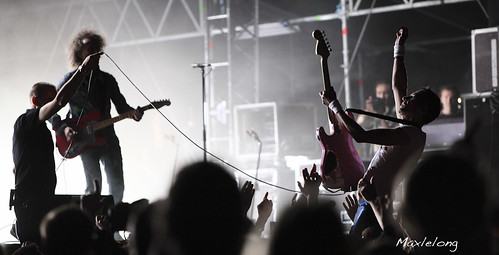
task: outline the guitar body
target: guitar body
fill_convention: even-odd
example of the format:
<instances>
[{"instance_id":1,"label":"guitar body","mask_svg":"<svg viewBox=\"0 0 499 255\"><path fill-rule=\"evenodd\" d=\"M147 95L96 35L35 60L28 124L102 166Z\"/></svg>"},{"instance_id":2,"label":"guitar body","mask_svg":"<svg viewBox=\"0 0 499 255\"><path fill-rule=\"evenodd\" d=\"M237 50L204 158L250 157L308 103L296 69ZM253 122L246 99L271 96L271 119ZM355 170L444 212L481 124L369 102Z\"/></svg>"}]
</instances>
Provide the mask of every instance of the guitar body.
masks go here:
<instances>
[{"instance_id":1,"label":"guitar body","mask_svg":"<svg viewBox=\"0 0 499 255\"><path fill-rule=\"evenodd\" d=\"M77 118L73 118L65 120L66 124L74 129L76 133L72 142L66 140L65 134L60 134L56 135L56 145L61 155L66 158L73 158L79 155L86 149L91 146L97 146L101 145L105 143L105 138L100 137L96 136L94 131L92 125L100 120L100 115L99 111L95 110L86 115L81 119L79 124L76 127Z\"/></svg>"},{"instance_id":2,"label":"guitar body","mask_svg":"<svg viewBox=\"0 0 499 255\"><path fill-rule=\"evenodd\" d=\"M346 191L356 190L358 181L363 177L365 170L364 165L353 143L353 139L342 123L337 120L335 115L332 111L328 109L328 117L332 124L331 135L327 134L322 126L317 129L317 137L320 143L322 150L320 173L322 178L324 188L339 189ZM327 60L330 54L330 47L325 37L324 31L315 30L312 35L317 41L315 51L317 55L321 56L321 65L324 89L325 93L336 95L330 81ZM353 119L353 115L348 113L349 117Z\"/></svg>"},{"instance_id":3,"label":"guitar body","mask_svg":"<svg viewBox=\"0 0 499 255\"><path fill-rule=\"evenodd\" d=\"M355 190L357 186L358 181L363 177L365 169L361 158L353 144L353 139L342 123L337 125L332 125L331 135L327 134L323 127L317 128L317 138L321 146L322 150L320 173L323 180L323 185L325 188L338 189L344 189ZM353 118L352 114L349 112L349 117Z\"/></svg>"}]
</instances>

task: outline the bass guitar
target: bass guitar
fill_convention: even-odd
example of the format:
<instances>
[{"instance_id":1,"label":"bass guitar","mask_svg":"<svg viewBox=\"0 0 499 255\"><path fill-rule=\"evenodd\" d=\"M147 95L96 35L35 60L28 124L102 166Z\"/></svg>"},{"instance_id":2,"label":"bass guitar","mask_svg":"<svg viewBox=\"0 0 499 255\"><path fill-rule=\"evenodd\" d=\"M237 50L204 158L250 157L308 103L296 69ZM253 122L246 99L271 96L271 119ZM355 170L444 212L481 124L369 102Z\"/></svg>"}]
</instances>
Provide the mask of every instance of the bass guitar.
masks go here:
<instances>
[{"instance_id":1,"label":"bass guitar","mask_svg":"<svg viewBox=\"0 0 499 255\"><path fill-rule=\"evenodd\" d=\"M95 132L111 125L126 118L131 118L134 114L134 110L121 114L115 117L104 120L100 120L100 113L97 109L90 112L78 121L77 118L66 119L64 123L73 128L76 132L72 140L73 141L68 141L63 131L56 134L56 145L60 154L66 158L73 158L79 155L90 146L98 146L105 143L105 138L97 136ZM154 108L158 109L166 105L167 107L171 104L169 100L160 100L139 108L141 112Z\"/></svg>"},{"instance_id":2,"label":"bass guitar","mask_svg":"<svg viewBox=\"0 0 499 255\"><path fill-rule=\"evenodd\" d=\"M341 122L340 124L334 113L328 108L328 117L331 124L331 135L328 135L322 127L317 128L317 138L321 146L322 150L320 173L323 180L323 186L327 189L340 189L346 191L356 190L358 181L364 176L365 168L360 156L354 146L352 137ZM326 92L335 91L331 85L327 62L331 50L328 43L324 32L319 30L315 30L312 35L316 40L315 54L321 57L321 66L324 89ZM352 113L347 114L353 119Z\"/></svg>"}]
</instances>

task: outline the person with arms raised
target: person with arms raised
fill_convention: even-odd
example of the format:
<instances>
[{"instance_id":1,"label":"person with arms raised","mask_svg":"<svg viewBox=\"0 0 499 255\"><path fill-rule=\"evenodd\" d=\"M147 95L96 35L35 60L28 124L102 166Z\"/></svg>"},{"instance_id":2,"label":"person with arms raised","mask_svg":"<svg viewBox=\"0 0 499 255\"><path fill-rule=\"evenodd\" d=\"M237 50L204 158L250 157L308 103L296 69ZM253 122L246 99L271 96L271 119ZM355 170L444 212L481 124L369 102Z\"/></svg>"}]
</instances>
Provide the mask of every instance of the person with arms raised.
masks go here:
<instances>
[{"instance_id":1,"label":"person with arms raised","mask_svg":"<svg viewBox=\"0 0 499 255\"><path fill-rule=\"evenodd\" d=\"M439 97L431 90L427 88L422 88L411 94L407 95L407 78L404 60L404 45L408 35L408 29L403 27L397 33L394 48L394 60L392 76L392 87L397 113L397 117L406 121L410 121L413 125L402 125L395 128L381 128L366 130L346 114L336 97L335 93L320 92L322 101L343 123L348 131L357 142L382 145L371 161L366 173L359 183L373 183L378 197L391 197L393 183L396 175L404 166L416 164L422 153L425 145L426 135L420 128L433 121L440 114L441 106ZM365 228L376 223L376 220L370 220L371 224L358 229L356 223L363 220L363 216L361 212L370 207L365 200L361 200L352 230L357 233L362 232ZM378 217L378 223L382 224Z\"/></svg>"}]
</instances>

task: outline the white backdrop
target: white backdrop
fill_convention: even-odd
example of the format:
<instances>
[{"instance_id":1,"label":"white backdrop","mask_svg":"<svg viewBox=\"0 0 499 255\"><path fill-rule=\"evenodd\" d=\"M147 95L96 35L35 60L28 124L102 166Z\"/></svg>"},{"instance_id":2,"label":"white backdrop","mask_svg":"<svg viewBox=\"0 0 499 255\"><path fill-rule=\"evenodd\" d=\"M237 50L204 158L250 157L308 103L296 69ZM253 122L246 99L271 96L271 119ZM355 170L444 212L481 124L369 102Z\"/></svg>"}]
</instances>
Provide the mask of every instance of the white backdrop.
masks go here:
<instances>
[{"instance_id":1,"label":"white backdrop","mask_svg":"<svg viewBox=\"0 0 499 255\"><path fill-rule=\"evenodd\" d=\"M57 84L64 74L69 71L66 51L67 45L73 33L81 28L91 28L101 31L108 40L112 35L111 24L106 23L106 19L118 20L120 14L115 11L102 16L97 20L91 10L79 4L68 11L67 1L53 1L0 1L0 31L2 35L0 42L0 95L1 101L0 114L3 119L0 132L1 137L0 156L3 171L0 171L0 242L14 240L9 234L10 226L14 218L14 212L8 210L9 190L14 187L12 152L12 141L13 125L17 117L29 107L28 91L35 82L44 81ZM140 90L152 100L171 99L172 104L161 109L162 113L175 123L178 127L195 141L202 144L201 91L199 70L192 69L190 63L203 61L203 38L199 37L187 42L167 42L109 48L105 50L134 82ZM143 197L152 201L165 197L176 168L188 163L202 159L203 154L185 139L154 109L145 112L143 119L139 123L128 118L114 125L121 143L123 158L125 181L124 202L132 202ZM80 158L63 161L57 171L57 183L56 194L83 194L85 187L85 180ZM105 55L101 59L101 69L114 75L118 82L122 93L132 107L143 106L149 102L130 84ZM133 20L138 17L136 12L129 12L125 17L127 24L117 37L134 39ZM57 166L63 160L58 153L54 153ZM108 194L107 183L103 182L103 194ZM65 115L68 108L64 108L58 114ZM118 115L113 107L112 116Z\"/></svg>"}]
</instances>

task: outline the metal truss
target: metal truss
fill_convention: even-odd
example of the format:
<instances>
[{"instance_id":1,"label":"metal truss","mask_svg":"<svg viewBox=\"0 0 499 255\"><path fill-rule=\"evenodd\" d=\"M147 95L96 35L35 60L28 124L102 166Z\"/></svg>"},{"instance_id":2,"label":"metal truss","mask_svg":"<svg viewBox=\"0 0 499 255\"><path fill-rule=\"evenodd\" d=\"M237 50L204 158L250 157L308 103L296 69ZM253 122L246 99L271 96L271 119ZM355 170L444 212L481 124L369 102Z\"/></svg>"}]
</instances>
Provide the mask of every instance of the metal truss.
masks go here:
<instances>
[{"instance_id":1,"label":"metal truss","mask_svg":"<svg viewBox=\"0 0 499 255\"><path fill-rule=\"evenodd\" d=\"M231 66L233 53L238 49L238 41L252 40L253 46L252 54L245 54L254 67L246 69L253 74L254 88L252 96L245 95L248 103L259 103L259 77L258 66L259 38L267 36L277 36L296 32L300 30L299 24L310 22L319 22L337 19L341 21L342 27L346 28L348 18L377 13L381 13L475 1L473 0L403 0L399 2L377 7L365 8L367 1L357 0L339 0L342 8L334 13L327 13L304 17L293 18L282 22L259 23L259 0L253 0L254 5L253 18L247 24L231 24L230 4L226 6L226 12L218 15L208 15L207 10L209 0L197 0L197 9L192 6L195 1L191 0L140 1L136 0L89 0L83 1L73 0L69 1L55 0L49 3L32 5L29 10L40 11L42 17L51 16L60 21L58 35L50 54L46 70L50 66L55 54L62 52L61 39L67 30L74 30L72 26L78 27L82 24L84 19L91 19L92 24L99 29L105 31L110 39L108 48L136 46L146 67L153 78L152 71L140 49L140 45L201 37L205 37L205 60L208 64L214 59L210 44L215 37L226 37L226 59L213 64L214 67L220 67L216 72L225 67L226 75L226 91L222 94L226 101L226 106L218 110L230 117L233 104L233 86L238 86L243 78L234 79ZM348 69L350 64L346 33L343 37L343 59L346 106L350 106L349 81ZM210 111L219 106L215 81L210 78L209 83L210 91L207 102ZM173 13L177 14L174 23L190 24L192 29L179 32L170 32ZM148 4L154 5L156 13L161 13L161 17L153 22L147 11ZM118 15L103 15L103 9L112 11ZM232 128L228 127L229 141L232 134ZM220 0L220 2L230 3L230 0ZM69 17L76 17L76 23ZM59 10L54 12L54 7ZM220 25L221 20L225 21Z\"/></svg>"},{"instance_id":2,"label":"metal truss","mask_svg":"<svg viewBox=\"0 0 499 255\"><path fill-rule=\"evenodd\" d=\"M209 20L222 19L226 17L222 15L218 16L203 17L203 9L207 6L206 0L199 0L199 14L197 18L191 7L187 4L187 0L168 0L164 7L163 14L160 22L157 27L153 27L147 18L137 0L126 0L124 7L120 10L121 15L117 24L114 30L110 47L117 47L141 44L154 43L166 41L187 39L189 38L205 36L206 28L204 27ZM323 21L339 19L343 16L352 17L378 13L383 13L411 9L421 8L466 2L470 2L475 0L430 0L426 1L406 0L399 4L394 4L380 7L361 9L362 0L345 0L345 13L328 13L296 18L288 20L290 26L283 26L282 22L275 22L258 24L258 20L255 24L250 24L247 26L236 26L234 31L239 34L235 37L240 40L249 39L254 39L257 29L259 37L276 36L292 33L299 29L298 24L302 23ZM172 12L172 4L175 2L181 2L183 9L174 11L184 11L188 19L195 29L184 33L172 34L161 34L162 29L166 26L167 17ZM149 32L147 35L131 40L116 41L116 36L126 21L126 13L131 9L135 9L139 14L144 25L143 29ZM90 9L92 4L108 1L114 2L117 7L119 2L124 2L116 0L93 0L86 4ZM227 33L227 27L211 32L211 35L219 35Z\"/></svg>"}]
</instances>

